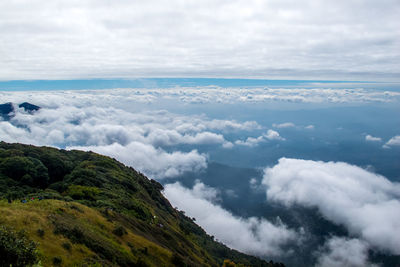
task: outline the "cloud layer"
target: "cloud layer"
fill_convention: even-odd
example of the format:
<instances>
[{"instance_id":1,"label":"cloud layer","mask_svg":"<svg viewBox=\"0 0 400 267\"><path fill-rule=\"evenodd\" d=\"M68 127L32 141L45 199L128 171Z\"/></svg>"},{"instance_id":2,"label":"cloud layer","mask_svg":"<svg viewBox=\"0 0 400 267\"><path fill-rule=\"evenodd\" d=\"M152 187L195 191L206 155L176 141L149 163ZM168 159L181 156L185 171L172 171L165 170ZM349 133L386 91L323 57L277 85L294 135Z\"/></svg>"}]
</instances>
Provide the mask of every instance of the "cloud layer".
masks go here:
<instances>
[{"instance_id":1,"label":"cloud layer","mask_svg":"<svg viewBox=\"0 0 400 267\"><path fill-rule=\"evenodd\" d=\"M110 2L105 0L69 1L20 0L16 1L1 1L0 6L0 79L60 79L104 77L216 77L249 77L365 80L370 79L398 79L400 71L399 34L400 24L398 18L400 4L397 0L379 1L326 1L322 3L310 0L296 1L270 0L266 1L248 0L231 1L219 0L215 1L173 0L166 2L159 0L137 1L116 1Z\"/></svg>"},{"instance_id":2,"label":"cloud layer","mask_svg":"<svg viewBox=\"0 0 400 267\"><path fill-rule=\"evenodd\" d=\"M197 152L196 150L186 153L178 151L168 153L159 148L157 149L151 145L133 141L125 146L115 143L110 145L66 147L69 149L77 149L87 151L92 151L115 158L127 165L131 166L152 177L158 179L177 176L189 171L197 172L207 167L206 156Z\"/></svg>"},{"instance_id":3,"label":"cloud layer","mask_svg":"<svg viewBox=\"0 0 400 267\"><path fill-rule=\"evenodd\" d=\"M365 242L361 240L357 239L351 239L338 237L334 236L327 241L319 250L316 254L317 254L317 261L316 266L325 267L377 267L377 265L373 264L368 261L368 251L369 245Z\"/></svg>"},{"instance_id":4,"label":"cloud layer","mask_svg":"<svg viewBox=\"0 0 400 267\"><path fill-rule=\"evenodd\" d=\"M268 130L266 133L256 138L252 137L248 137L245 141L239 140L235 141L235 144L238 145L253 147L256 146L260 143L268 141L277 140L282 141L286 139L282 137L281 137L279 133L276 131L272 130Z\"/></svg>"},{"instance_id":5,"label":"cloud layer","mask_svg":"<svg viewBox=\"0 0 400 267\"><path fill-rule=\"evenodd\" d=\"M3 102L23 102L30 99L40 105L47 107L54 107L64 103L73 104L77 106L84 106L90 104L108 105L117 106L115 104L124 105L125 109L129 109L129 103L157 103L157 101L169 101L173 100L186 104L220 103L225 104L248 103L269 103L277 101L281 102L298 103L333 103L338 104L345 103L367 103L376 102L381 103L400 102L400 92L394 91L386 91L367 89L333 89L315 88L311 89L307 88L248 88L216 87L212 87L189 87L142 89L81 90L75 91L54 91L50 93L45 91L31 92L0 92L0 99ZM230 127L235 128L240 127L247 128L255 127L254 122L250 122L239 126L233 122L228 122L222 123L218 121L213 121L212 126L216 129L220 127ZM274 127L279 125L275 123Z\"/></svg>"},{"instance_id":6,"label":"cloud layer","mask_svg":"<svg viewBox=\"0 0 400 267\"><path fill-rule=\"evenodd\" d=\"M325 218L337 224L344 225L351 234L359 236L374 247L400 255L400 235L398 229L400 229L400 184L391 182L384 177L367 171L355 166L340 162L326 162L281 158L276 166L265 169L263 183L267 188L266 192L268 200L278 202L287 206L300 205L307 207L316 207Z\"/></svg>"},{"instance_id":7,"label":"cloud layer","mask_svg":"<svg viewBox=\"0 0 400 267\"><path fill-rule=\"evenodd\" d=\"M382 140L383 139L379 137L375 137L368 134L368 135L365 136L365 140L367 141L374 142L381 142Z\"/></svg>"},{"instance_id":8,"label":"cloud layer","mask_svg":"<svg viewBox=\"0 0 400 267\"><path fill-rule=\"evenodd\" d=\"M295 127L295 124L291 122L284 122L286 123L276 124L271 125L275 128L288 128Z\"/></svg>"},{"instance_id":9,"label":"cloud layer","mask_svg":"<svg viewBox=\"0 0 400 267\"><path fill-rule=\"evenodd\" d=\"M204 115L180 115L163 110L137 110L121 109L120 106L135 106L144 99L134 97L126 99L114 92L85 91L87 92L41 92L29 94L15 93L3 93L0 97L5 102L11 101L18 103L29 101L43 107L39 111L32 115L15 106L15 116L9 121L0 121L0 140L8 142L18 142L39 145L46 145L72 149L90 150L114 157L153 178L160 179L166 177L174 177L188 171L198 171L207 167L207 155L198 152L196 148L203 145L212 145L230 149L234 144L226 140L223 134L238 131L248 131L262 128L255 121L238 122L233 120L220 120L208 118ZM176 147L185 146L184 151Z\"/></svg>"},{"instance_id":10,"label":"cloud layer","mask_svg":"<svg viewBox=\"0 0 400 267\"><path fill-rule=\"evenodd\" d=\"M164 193L173 205L185 211L188 216L196 218L196 222L201 226L209 233L228 246L250 254L262 256L281 256L286 254L283 247L293 242L296 243L301 238L300 233L290 229L278 219L276 223L272 223L267 220L254 217L246 218L237 217L228 211L222 208L218 203L218 192L214 189L205 185L198 180L192 189L188 189L177 183L165 185Z\"/></svg>"},{"instance_id":11,"label":"cloud layer","mask_svg":"<svg viewBox=\"0 0 400 267\"><path fill-rule=\"evenodd\" d=\"M400 146L400 135L399 135L392 137L389 141L385 143L383 147L385 148L389 148L395 146Z\"/></svg>"}]
</instances>

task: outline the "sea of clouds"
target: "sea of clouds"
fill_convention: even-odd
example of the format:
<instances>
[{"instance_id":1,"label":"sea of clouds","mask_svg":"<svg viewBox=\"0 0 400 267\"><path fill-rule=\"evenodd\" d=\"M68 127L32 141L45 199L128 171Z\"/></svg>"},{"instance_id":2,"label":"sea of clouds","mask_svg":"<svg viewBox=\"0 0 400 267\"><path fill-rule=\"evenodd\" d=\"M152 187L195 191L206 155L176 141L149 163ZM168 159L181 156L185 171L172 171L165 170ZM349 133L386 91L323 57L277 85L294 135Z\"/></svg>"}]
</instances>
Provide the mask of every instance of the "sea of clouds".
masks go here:
<instances>
[{"instance_id":1,"label":"sea of clouds","mask_svg":"<svg viewBox=\"0 0 400 267\"><path fill-rule=\"evenodd\" d=\"M228 149L234 144L226 140L221 132L229 130L249 130L260 127L256 122L239 123L235 121L210 119L203 116L196 117L174 114L164 110L158 111L151 111L129 112L113 107L100 107L95 105L79 106L65 104L49 108L43 108L33 116L17 107L14 117L9 121L0 121L0 135L3 141L27 143L38 145L47 145L72 149L90 150L114 157L125 163L138 169L149 176L159 179L166 177L176 176L186 171L197 171L207 166L207 155L199 153L196 149L186 152L175 150L167 152L166 148L173 147L177 145L220 145Z\"/></svg>"},{"instance_id":2,"label":"sea of clouds","mask_svg":"<svg viewBox=\"0 0 400 267\"><path fill-rule=\"evenodd\" d=\"M316 207L325 218L339 225L345 226L350 234L361 238L374 247L398 255L400 254L400 206L400 184L392 182L382 176L343 162L326 162L306 160L281 158L277 165L265 169L263 183L266 187L266 193L268 200L281 203L286 206L301 205L307 207Z\"/></svg>"},{"instance_id":3,"label":"sea of clouds","mask_svg":"<svg viewBox=\"0 0 400 267\"><path fill-rule=\"evenodd\" d=\"M128 89L82 91L24 92L0 92L0 103L12 102L18 104L26 101L42 107L38 112L31 114L16 106L14 117L8 121L0 121L0 141L45 145L70 149L90 150L113 157L155 179L176 177L188 172L198 172L207 168L208 156L206 152L199 152L198 147L206 145L218 146L222 149L231 149L235 146L253 147L263 142L285 142L285 137L278 132L285 128L299 128L293 123L289 122L272 125L273 129L253 121L242 121L211 118L203 114L187 115L156 108L159 101L169 101L178 105L189 105L195 103L248 103L274 101L284 101L314 103L394 102L400 97L400 93L357 89L247 89L206 87L208 88ZM265 168L261 189L266 191L266 201L288 207L298 205L317 209L324 218L334 223L345 227L350 237L331 236L318 250L314 256L318 265L325 266L340 262L350 266L368 266L368 250L373 249L396 255L400 255L400 185L376 174L343 162L325 162L282 158L276 165ZM230 247L255 255L288 257L308 239L303 228L292 229L278 217L272 220L255 217L240 217L223 208L218 190L199 181L191 188L187 188L178 182L165 185L164 194L173 204L197 221L205 230ZM386 149L400 145L398 135L383 143ZM247 138L234 140L226 137L239 131L249 133ZM371 142L383 142L381 138L366 135L365 140ZM300 126L306 130L314 130L314 125ZM253 131L263 132L259 137L252 135Z\"/></svg>"},{"instance_id":4,"label":"sea of clouds","mask_svg":"<svg viewBox=\"0 0 400 267\"><path fill-rule=\"evenodd\" d=\"M282 249L285 245L301 242L302 236L302 229L289 229L278 217L275 222L260 218L253 217L245 218L233 215L232 213L222 208L218 201L218 190L207 186L198 180L191 189L183 187L180 183L166 184L164 192L165 196L169 199L172 204L185 211L188 216L195 218L197 223L203 227L209 234L213 235L220 241L235 249L255 255L264 256L277 256L290 255L291 251Z\"/></svg>"},{"instance_id":5,"label":"sea of clouds","mask_svg":"<svg viewBox=\"0 0 400 267\"><path fill-rule=\"evenodd\" d=\"M334 88L292 88L242 87L196 86L198 87L151 88L134 88L94 90L64 91L52 91L50 94L48 91L26 92L0 92L0 98L7 102L7 99L18 99L25 100L28 98L34 99L45 106L54 105L58 105L65 102L72 102L76 104L95 103L114 103L118 101L126 102L127 101L146 103L151 103L161 99L178 101L184 103L261 103L275 101L312 103L347 103L396 102L400 100L400 92L389 90L380 90L357 88L340 89ZM60 100L60 95L64 98Z\"/></svg>"},{"instance_id":6,"label":"sea of clouds","mask_svg":"<svg viewBox=\"0 0 400 267\"><path fill-rule=\"evenodd\" d=\"M341 162L326 162L296 159L281 158L275 166L265 168L261 189L265 190L267 201L289 207L302 206L308 208L316 208L324 218L338 225L344 226L349 233L348 237L327 235L325 243L318 248L313 255L316 259L316 266L379 266L369 262L369 250L374 250L393 255L400 255L400 233L400 184L390 181L384 177L356 166ZM188 189L177 183L166 185L164 193L171 203L184 210L190 216L196 218L198 223L210 233L229 246L248 253L261 256L277 256L290 257L293 247L299 249L308 238L303 228L291 229L278 218L275 222L261 218L239 218L221 207L218 196L220 192L197 181L193 187ZM250 187L255 182L250 180ZM288 245L294 246L288 249Z\"/></svg>"}]
</instances>

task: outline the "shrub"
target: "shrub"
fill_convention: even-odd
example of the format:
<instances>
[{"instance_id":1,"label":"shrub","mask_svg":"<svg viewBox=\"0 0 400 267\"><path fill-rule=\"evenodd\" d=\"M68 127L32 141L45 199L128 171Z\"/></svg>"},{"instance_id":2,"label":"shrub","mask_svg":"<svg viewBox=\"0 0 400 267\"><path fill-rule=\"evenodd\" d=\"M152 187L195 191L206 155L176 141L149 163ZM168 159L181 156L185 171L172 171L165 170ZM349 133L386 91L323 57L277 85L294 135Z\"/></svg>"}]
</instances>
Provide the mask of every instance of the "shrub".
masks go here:
<instances>
[{"instance_id":1,"label":"shrub","mask_svg":"<svg viewBox=\"0 0 400 267\"><path fill-rule=\"evenodd\" d=\"M131 249L131 253L135 255L136 253L137 255L137 251L135 247L132 243L128 242L127 244L130 249Z\"/></svg>"},{"instance_id":2,"label":"shrub","mask_svg":"<svg viewBox=\"0 0 400 267\"><path fill-rule=\"evenodd\" d=\"M120 237L121 237L126 234L127 234L127 230L122 226L120 225L116 227L115 227L113 231L114 234Z\"/></svg>"},{"instance_id":3,"label":"shrub","mask_svg":"<svg viewBox=\"0 0 400 267\"><path fill-rule=\"evenodd\" d=\"M29 173L30 170L34 169L34 165L32 161L24 157L18 156L13 156L15 157L11 157L7 158L1 162L0 166L0 170L6 175L11 178L19 181L25 174Z\"/></svg>"},{"instance_id":4,"label":"shrub","mask_svg":"<svg viewBox=\"0 0 400 267\"><path fill-rule=\"evenodd\" d=\"M139 258L136 263L135 266L140 267L148 267L149 265L141 258Z\"/></svg>"},{"instance_id":5,"label":"shrub","mask_svg":"<svg viewBox=\"0 0 400 267\"><path fill-rule=\"evenodd\" d=\"M46 187L49 179L48 172L47 168L43 164L40 160L33 158L27 157L16 156L12 157L9 157L2 161L0 165L0 171L9 177L17 181L21 181L22 183L37 187Z\"/></svg>"},{"instance_id":6,"label":"shrub","mask_svg":"<svg viewBox=\"0 0 400 267\"><path fill-rule=\"evenodd\" d=\"M67 191L65 192L66 194L74 199L80 199L95 200L97 194L98 195L100 193L100 189L96 187L83 186L79 185L72 185L70 186L69 186Z\"/></svg>"},{"instance_id":7,"label":"shrub","mask_svg":"<svg viewBox=\"0 0 400 267\"><path fill-rule=\"evenodd\" d=\"M68 242L64 242L62 245L62 246L65 250L70 251L72 247L70 243Z\"/></svg>"},{"instance_id":8,"label":"shrub","mask_svg":"<svg viewBox=\"0 0 400 267\"><path fill-rule=\"evenodd\" d=\"M43 238L43 237L45 233L45 231L43 229L39 228L38 230L37 228L37 233L39 237Z\"/></svg>"},{"instance_id":9,"label":"shrub","mask_svg":"<svg viewBox=\"0 0 400 267\"><path fill-rule=\"evenodd\" d=\"M83 167L78 167L74 169L71 173L64 178L68 181L67 182L84 186L88 186L91 187L96 186L98 187L102 185L100 181L96 178L96 172L92 169L88 169L87 166L81 166ZM80 165L85 165L83 161Z\"/></svg>"},{"instance_id":10,"label":"shrub","mask_svg":"<svg viewBox=\"0 0 400 267\"><path fill-rule=\"evenodd\" d=\"M38 253L36 248L36 244L32 241L28 239L23 231L17 232L9 228L4 226L0 226L0 266L29 266L38 263Z\"/></svg>"},{"instance_id":11,"label":"shrub","mask_svg":"<svg viewBox=\"0 0 400 267\"><path fill-rule=\"evenodd\" d=\"M223 263L223 267L236 267L236 264L228 259L225 259Z\"/></svg>"},{"instance_id":12,"label":"shrub","mask_svg":"<svg viewBox=\"0 0 400 267\"><path fill-rule=\"evenodd\" d=\"M148 255L148 248L146 247L142 248L144 249L139 249L139 251L141 251L144 255Z\"/></svg>"},{"instance_id":13,"label":"shrub","mask_svg":"<svg viewBox=\"0 0 400 267\"><path fill-rule=\"evenodd\" d=\"M171 263L175 264L174 265L174 266L178 266L181 267L186 266L186 265L182 256L176 253L174 253L171 259Z\"/></svg>"},{"instance_id":14,"label":"shrub","mask_svg":"<svg viewBox=\"0 0 400 267\"><path fill-rule=\"evenodd\" d=\"M81 213L85 213L84 212L82 209L75 205L70 205L70 209L76 210L77 211Z\"/></svg>"},{"instance_id":15,"label":"shrub","mask_svg":"<svg viewBox=\"0 0 400 267\"><path fill-rule=\"evenodd\" d=\"M128 210L137 218L145 221L150 219L153 217L150 211L142 201L139 201L135 199L131 198L132 199L119 199L118 202L118 206L123 207Z\"/></svg>"},{"instance_id":16,"label":"shrub","mask_svg":"<svg viewBox=\"0 0 400 267\"><path fill-rule=\"evenodd\" d=\"M39 194L41 195L43 199L63 199L63 198L60 194L60 193L54 190L50 189L46 189Z\"/></svg>"},{"instance_id":17,"label":"shrub","mask_svg":"<svg viewBox=\"0 0 400 267\"><path fill-rule=\"evenodd\" d=\"M61 265L62 261L62 258L58 256L57 256L53 258L53 264L56 265Z\"/></svg>"}]
</instances>

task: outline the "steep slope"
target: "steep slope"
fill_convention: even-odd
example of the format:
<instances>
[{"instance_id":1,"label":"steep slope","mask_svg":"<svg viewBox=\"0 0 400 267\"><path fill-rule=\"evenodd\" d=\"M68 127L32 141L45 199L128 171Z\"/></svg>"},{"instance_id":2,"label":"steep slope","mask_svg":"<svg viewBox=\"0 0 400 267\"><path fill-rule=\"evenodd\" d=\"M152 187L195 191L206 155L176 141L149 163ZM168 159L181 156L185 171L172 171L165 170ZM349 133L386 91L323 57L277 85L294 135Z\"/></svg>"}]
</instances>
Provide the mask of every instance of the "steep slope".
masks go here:
<instances>
[{"instance_id":1,"label":"steep slope","mask_svg":"<svg viewBox=\"0 0 400 267\"><path fill-rule=\"evenodd\" d=\"M0 224L3 228L3 234L9 238L8 233L24 236L27 240L34 240L38 249L37 257L44 266L54 265L75 266L221 266L225 259L248 266L278 266L281 264L268 263L255 257L249 256L231 249L216 241L182 212L174 209L161 193L163 186L157 182L149 179L132 168L125 166L114 159L90 152L57 150L52 148L0 142L0 200ZM2 248L0 242L0 253L10 253L10 248ZM17 232L24 229L24 233Z\"/></svg>"}]
</instances>

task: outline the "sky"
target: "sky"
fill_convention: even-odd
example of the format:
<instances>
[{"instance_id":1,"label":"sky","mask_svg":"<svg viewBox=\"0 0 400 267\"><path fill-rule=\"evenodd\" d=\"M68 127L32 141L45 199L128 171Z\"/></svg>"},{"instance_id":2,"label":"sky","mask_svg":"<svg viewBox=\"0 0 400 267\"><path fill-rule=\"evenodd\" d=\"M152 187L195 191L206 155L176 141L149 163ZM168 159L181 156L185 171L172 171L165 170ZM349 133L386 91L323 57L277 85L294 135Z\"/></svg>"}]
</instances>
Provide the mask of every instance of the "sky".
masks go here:
<instances>
[{"instance_id":1,"label":"sky","mask_svg":"<svg viewBox=\"0 0 400 267\"><path fill-rule=\"evenodd\" d=\"M208 77L282 79L387 81L399 81L400 73L400 4L399 0L367 1L351 0L347 1L243 0L232 1L222 0L205 1L183 0L114 1L104 0L71 1L17 0L18 1L0 1L0 80L74 79L160 77Z\"/></svg>"}]
</instances>

